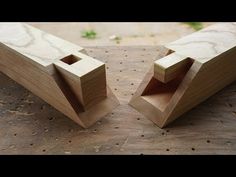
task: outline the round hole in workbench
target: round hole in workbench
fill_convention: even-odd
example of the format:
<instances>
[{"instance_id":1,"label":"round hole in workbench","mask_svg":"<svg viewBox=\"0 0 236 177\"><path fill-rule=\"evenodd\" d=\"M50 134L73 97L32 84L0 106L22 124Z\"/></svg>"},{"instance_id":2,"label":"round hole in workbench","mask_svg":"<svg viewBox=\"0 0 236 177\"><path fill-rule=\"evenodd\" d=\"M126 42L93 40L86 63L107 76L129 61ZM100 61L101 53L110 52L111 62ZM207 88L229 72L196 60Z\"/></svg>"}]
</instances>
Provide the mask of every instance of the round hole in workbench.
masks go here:
<instances>
[{"instance_id":1,"label":"round hole in workbench","mask_svg":"<svg viewBox=\"0 0 236 177\"><path fill-rule=\"evenodd\" d=\"M108 53L108 51L105 51L105 53Z\"/></svg>"},{"instance_id":2,"label":"round hole in workbench","mask_svg":"<svg viewBox=\"0 0 236 177\"><path fill-rule=\"evenodd\" d=\"M167 147L166 151L170 151Z\"/></svg>"},{"instance_id":3,"label":"round hole in workbench","mask_svg":"<svg viewBox=\"0 0 236 177\"><path fill-rule=\"evenodd\" d=\"M52 117L47 118L51 121L55 118Z\"/></svg>"},{"instance_id":4,"label":"round hole in workbench","mask_svg":"<svg viewBox=\"0 0 236 177\"><path fill-rule=\"evenodd\" d=\"M191 148L192 151L195 151L195 148Z\"/></svg>"},{"instance_id":5,"label":"round hole in workbench","mask_svg":"<svg viewBox=\"0 0 236 177\"><path fill-rule=\"evenodd\" d=\"M33 146L33 143L31 143L30 146Z\"/></svg>"},{"instance_id":6,"label":"round hole in workbench","mask_svg":"<svg viewBox=\"0 0 236 177\"><path fill-rule=\"evenodd\" d=\"M119 144L120 143L116 143L117 147Z\"/></svg>"},{"instance_id":7,"label":"round hole in workbench","mask_svg":"<svg viewBox=\"0 0 236 177\"><path fill-rule=\"evenodd\" d=\"M119 127L115 127L115 129L119 129Z\"/></svg>"},{"instance_id":8,"label":"round hole in workbench","mask_svg":"<svg viewBox=\"0 0 236 177\"><path fill-rule=\"evenodd\" d=\"M17 136L17 133L15 133L14 136Z\"/></svg>"},{"instance_id":9,"label":"round hole in workbench","mask_svg":"<svg viewBox=\"0 0 236 177\"><path fill-rule=\"evenodd\" d=\"M140 118L137 118L137 120L140 120Z\"/></svg>"},{"instance_id":10,"label":"round hole in workbench","mask_svg":"<svg viewBox=\"0 0 236 177\"><path fill-rule=\"evenodd\" d=\"M117 88L114 88L114 90L117 90Z\"/></svg>"},{"instance_id":11,"label":"round hole in workbench","mask_svg":"<svg viewBox=\"0 0 236 177\"><path fill-rule=\"evenodd\" d=\"M73 141L69 140L68 143L71 143Z\"/></svg>"},{"instance_id":12,"label":"round hole in workbench","mask_svg":"<svg viewBox=\"0 0 236 177\"><path fill-rule=\"evenodd\" d=\"M119 71L122 72L122 70Z\"/></svg>"},{"instance_id":13,"label":"round hole in workbench","mask_svg":"<svg viewBox=\"0 0 236 177\"><path fill-rule=\"evenodd\" d=\"M141 135L141 137L144 137L144 135Z\"/></svg>"},{"instance_id":14,"label":"round hole in workbench","mask_svg":"<svg viewBox=\"0 0 236 177\"><path fill-rule=\"evenodd\" d=\"M44 110L45 105L42 105L40 108L40 110Z\"/></svg>"},{"instance_id":15,"label":"round hole in workbench","mask_svg":"<svg viewBox=\"0 0 236 177\"><path fill-rule=\"evenodd\" d=\"M119 81L119 79L116 79L116 81Z\"/></svg>"},{"instance_id":16,"label":"round hole in workbench","mask_svg":"<svg viewBox=\"0 0 236 177\"><path fill-rule=\"evenodd\" d=\"M120 62L120 64L123 64L123 62Z\"/></svg>"},{"instance_id":17,"label":"round hole in workbench","mask_svg":"<svg viewBox=\"0 0 236 177\"><path fill-rule=\"evenodd\" d=\"M210 143L210 140L205 141L208 143Z\"/></svg>"},{"instance_id":18,"label":"round hole in workbench","mask_svg":"<svg viewBox=\"0 0 236 177\"><path fill-rule=\"evenodd\" d=\"M131 83L131 85L134 85L134 83Z\"/></svg>"},{"instance_id":19,"label":"round hole in workbench","mask_svg":"<svg viewBox=\"0 0 236 177\"><path fill-rule=\"evenodd\" d=\"M41 151L46 152L46 150L44 149Z\"/></svg>"}]
</instances>

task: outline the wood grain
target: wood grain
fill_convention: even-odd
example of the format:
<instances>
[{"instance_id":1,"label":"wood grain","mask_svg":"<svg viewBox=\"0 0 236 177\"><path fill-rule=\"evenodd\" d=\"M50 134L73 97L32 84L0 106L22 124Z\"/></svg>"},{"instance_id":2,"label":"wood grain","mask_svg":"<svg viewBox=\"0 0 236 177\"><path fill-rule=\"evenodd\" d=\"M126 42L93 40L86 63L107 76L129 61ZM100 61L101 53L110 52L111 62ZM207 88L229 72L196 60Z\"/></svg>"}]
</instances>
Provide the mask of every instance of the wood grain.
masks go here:
<instances>
[{"instance_id":1,"label":"wood grain","mask_svg":"<svg viewBox=\"0 0 236 177\"><path fill-rule=\"evenodd\" d=\"M223 88L236 80L236 59L236 38L234 35L236 32L236 25L233 23L218 23L220 24L213 25L205 29L182 38L176 41L166 45L166 47L169 51L166 56L154 62L154 68L146 76L135 94L130 101L130 105L143 114L159 126L164 127L185 113Z\"/></svg>"},{"instance_id":2,"label":"wood grain","mask_svg":"<svg viewBox=\"0 0 236 177\"><path fill-rule=\"evenodd\" d=\"M85 50L81 47L49 34L23 23L4 23L0 25L0 70L14 80L32 92L63 113L83 127L88 127L107 114L114 108L119 105L118 101L114 96L106 82L105 63L91 57L85 54Z\"/></svg>"},{"instance_id":3,"label":"wood grain","mask_svg":"<svg viewBox=\"0 0 236 177\"><path fill-rule=\"evenodd\" d=\"M0 147L0 154L236 154L236 84L235 82L199 105L168 126L168 128L161 129L134 109L128 105L128 103L144 77L157 58L162 58L167 52L165 48L160 46L155 47L147 46L141 46L139 47L95 47L89 48L85 47L90 56L101 59L102 62L106 63L107 81L115 95L119 98L121 105L115 109L108 115L88 129L83 129L38 97L34 95L4 75L0 74Z\"/></svg>"}]
</instances>

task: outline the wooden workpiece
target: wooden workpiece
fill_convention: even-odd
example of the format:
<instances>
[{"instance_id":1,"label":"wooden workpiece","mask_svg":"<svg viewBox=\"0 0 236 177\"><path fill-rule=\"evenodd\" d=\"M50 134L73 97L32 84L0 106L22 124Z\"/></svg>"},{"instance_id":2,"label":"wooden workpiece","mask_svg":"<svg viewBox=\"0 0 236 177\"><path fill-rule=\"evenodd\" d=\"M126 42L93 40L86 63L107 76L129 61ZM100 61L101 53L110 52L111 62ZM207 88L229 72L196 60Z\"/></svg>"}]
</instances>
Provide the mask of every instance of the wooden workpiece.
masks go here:
<instances>
[{"instance_id":1,"label":"wooden workpiece","mask_svg":"<svg viewBox=\"0 0 236 177\"><path fill-rule=\"evenodd\" d=\"M162 58L168 51L161 46L106 47L84 47L90 56L101 59L102 62L106 63L107 82L115 95L119 98L120 106L116 107L113 111L86 130L49 105L44 101L21 86L0 72L0 154L139 154L228 154L236 154L236 81L227 87L182 116L171 124L167 128L161 129L140 113L127 104L128 103L144 77L156 59Z\"/></svg>"},{"instance_id":2,"label":"wooden workpiece","mask_svg":"<svg viewBox=\"0 0 236 177\"><path fill-rule=\"evenodd\" d=\"M219 23L189 35L182 38L165 46L168 50L166 56L155 61L154 65L145 77L131 100L130 105L155 123L160 127L164 127L195 106L208 98L229 84L236 80L236 23Z\"/></svg>"},{"instance_id":3,"label":"wooden workpiece","mask_svg":"<svg viewBox=\"0 0 236 177\"><path fill-rule=\"evenodd\" d=\"M112 111L115 107L119 105L118 101L109 88L106 83L106 79L105 64L102 62L87 55L83 48L44 32L29 25L22 23L2 23L0 26L0 70L5 74L38 96L76 122L80 125L85 128L90 126L107 114Z\"/></svg>"}]
</instances>

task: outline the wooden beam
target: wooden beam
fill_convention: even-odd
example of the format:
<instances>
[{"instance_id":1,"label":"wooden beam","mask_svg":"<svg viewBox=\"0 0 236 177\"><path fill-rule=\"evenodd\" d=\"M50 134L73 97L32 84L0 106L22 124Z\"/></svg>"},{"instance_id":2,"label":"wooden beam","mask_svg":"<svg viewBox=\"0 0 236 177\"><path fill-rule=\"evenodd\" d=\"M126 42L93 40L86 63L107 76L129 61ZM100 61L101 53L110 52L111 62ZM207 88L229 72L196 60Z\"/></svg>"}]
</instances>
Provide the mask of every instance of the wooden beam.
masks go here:
<instances>
[{"instance_id":1,"label":"wooden beam","mask_svg":"<svg viewBox=\"0 0 236 177\"><path fill-rule=\"evenodd\" d=\"M231 83L236 80L236 23L219 23L192 34L166 45L166 48L174 53L168 53L167 56L154 62L154 65L143 80L130 102L130 105L150 119L160 127L164 127L179 117L183 114Z\"/></svg>"},{"instance_id":2,"label":"wooden beam","mask_svg":"<svg viewBox=\"0 0 236 177\"><path fill-rule=\"evenodd\" d=\"M82 47L78 46L23 23L2 23L0 26L0 67L1 71L32 92L43 99L57 109L82 126L87 127L91 125L108 113L118 105L118 101L112 93L107 85L106 80L105 64L87 55L85 51Z\"/></svg>"}]
</instances>

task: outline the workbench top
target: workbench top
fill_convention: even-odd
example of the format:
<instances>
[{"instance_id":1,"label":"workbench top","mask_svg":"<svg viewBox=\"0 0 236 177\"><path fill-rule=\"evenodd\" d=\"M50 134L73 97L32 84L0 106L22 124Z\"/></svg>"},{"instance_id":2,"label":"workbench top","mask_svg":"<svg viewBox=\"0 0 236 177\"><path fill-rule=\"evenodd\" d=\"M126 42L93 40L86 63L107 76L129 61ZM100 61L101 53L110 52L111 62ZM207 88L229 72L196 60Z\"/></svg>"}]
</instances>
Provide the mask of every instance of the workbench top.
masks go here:
<instances>
[{"instance_id":1,"label":"workbench top","mask_svg":"<svg viewBox=\"0 0 236 177\"><path fill-rule=\"evenodd\" d=\"M88 129L83 129L71 120L36 96L31 93L0 72L0 154L236 154L236 82L230 85L201 104L179 118L171 124L162 130L127 104L143 78L157 58L161 58L166 53L166 49L160 46L141 46L139 47L85 47L89 55L106 63L107 71L107 81L112 90L119 100L120 104L114 111Z\"/></svg>"}]
</instances>

